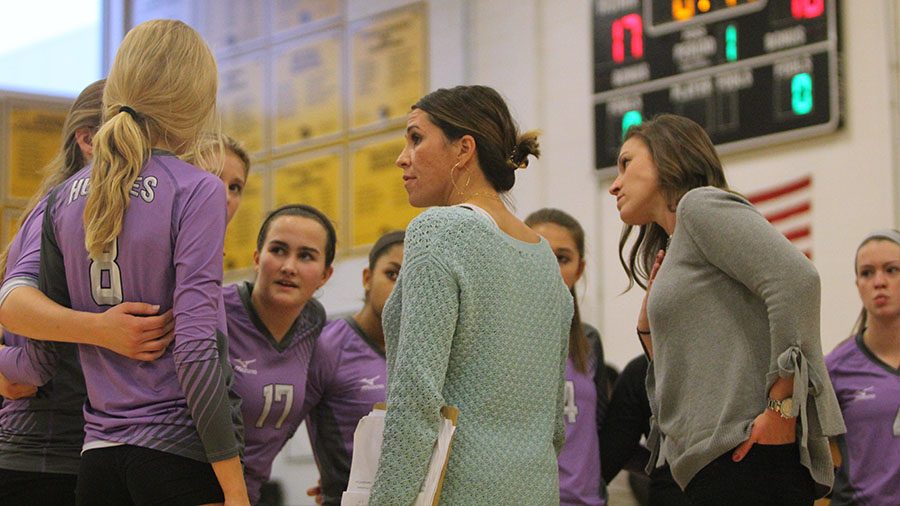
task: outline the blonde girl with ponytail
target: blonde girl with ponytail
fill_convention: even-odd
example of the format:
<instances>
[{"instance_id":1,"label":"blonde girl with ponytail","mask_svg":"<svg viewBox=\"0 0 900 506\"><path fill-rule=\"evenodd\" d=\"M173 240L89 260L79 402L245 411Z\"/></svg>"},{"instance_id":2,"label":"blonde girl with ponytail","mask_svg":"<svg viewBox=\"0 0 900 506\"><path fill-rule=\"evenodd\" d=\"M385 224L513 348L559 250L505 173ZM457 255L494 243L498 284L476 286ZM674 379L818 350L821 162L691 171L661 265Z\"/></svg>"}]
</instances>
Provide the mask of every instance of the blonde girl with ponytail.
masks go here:
<instances>
[{"instance_id":1,"label":"blonde girl with ponytail","mask_svg":"<svg viewBox=\"0 0 900 506\"><path fill-rule=\"evenodd\" d=\"M141 301L154 305L160 314L172 308L174 319L174 342L157 361L140 363L95 346L79 345L79 354L89 397L85 410L85 438L77 492L78 504L121 504L131 502L157 504L248 504L228 393L230 383L221 288L226 195L219 177L182 161L182 157L210 167L204 160L222 150L209 150L201 132L214 132L217 71L213 54L195 31L180 21L153 20L135 27L124 38L109 74L103 99L105 123L93 137L94 163L67 180L48 199L42 242L41 286L52 299L76 310L99 313L124 301ZM37 356L43 370L54 367L53 356Z\"/></svg>"}]
</instances>

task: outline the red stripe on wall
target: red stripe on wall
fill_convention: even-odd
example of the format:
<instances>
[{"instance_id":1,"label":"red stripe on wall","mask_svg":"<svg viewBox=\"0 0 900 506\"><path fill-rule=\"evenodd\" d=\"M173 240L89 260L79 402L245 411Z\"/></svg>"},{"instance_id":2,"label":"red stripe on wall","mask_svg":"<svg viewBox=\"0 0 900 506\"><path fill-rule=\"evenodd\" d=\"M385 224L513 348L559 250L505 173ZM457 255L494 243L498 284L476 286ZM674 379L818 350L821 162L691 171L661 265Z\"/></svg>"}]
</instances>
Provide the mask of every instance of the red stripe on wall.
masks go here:
<instances>
[{"instance_id":1,"label":"red stripe on wall","mask_svg":"<svg viewBox=\"0 0 900 506\"><path fill-rule=\"evenodd\" d=\"M801 238L809 237L811 234L811 227L809 226L802 227L787 231L784 232L784 236L790 241L794 241Z\"/></svg>"},{"instance_id":2,"label":"red stripe on wall","mask_svg":"<svg viewBox=\"0 0 900 506\"><path fill-rule=\"evenodd\" d=\"M777 198L789 193L790 193L809 187L811 184L811 177L807 177L802 179L764 192L749 196L748 199L751 203L755 205L759 203Z\"/></svg>"},{"instance_id":3,"label":"red stripe on wall","mask_svg":"<svg viewBox=\"0 0 900 506\"><path fill-rule=\"evenodd\" d=\"M810 202L802 202L802 203L787 209L765 215L765 217L769 222L774 223L808 211L812 208Z\"/></svg>"}]
</instances>

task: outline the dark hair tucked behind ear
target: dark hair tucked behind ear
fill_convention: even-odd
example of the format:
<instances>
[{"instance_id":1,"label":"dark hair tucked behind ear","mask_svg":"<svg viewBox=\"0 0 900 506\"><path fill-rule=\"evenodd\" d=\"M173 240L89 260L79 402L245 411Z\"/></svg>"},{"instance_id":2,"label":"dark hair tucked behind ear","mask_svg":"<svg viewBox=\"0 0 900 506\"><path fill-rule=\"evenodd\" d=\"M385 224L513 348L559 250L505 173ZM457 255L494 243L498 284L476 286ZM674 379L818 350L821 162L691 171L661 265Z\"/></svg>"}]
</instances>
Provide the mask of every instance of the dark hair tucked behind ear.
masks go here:
<instances>
[{"instance_id":1,"label":"dark hair tucked behind ear","mask_svg":"<svg viewBox=\"0 0 900 506\"><path fill-rule=\"evenodd\" d=\"M439 89L420 99L412 108L426 112L434 124L438 126L449 140L453 141L470 134L475 140L477 156L482 170L493 188L499 192L509 191L515 183L515 169L528 166L528 155L539 157L538 131L530 131L520 134L504 100L496 91L489 87L477 86L459 86L449 89Z\"/></svg>"},{"instance_id":2,"label":"dark hair tucked behind ear","mask_svg":"<svg viewBox=\"0 0 900 506\"><path fill-rule=\"evenodd\" d=\"M290 204L278 208L269 213L263 222L260 228L257 240L257 252L261 251L266 239L271 223L276 219L282 216L296 216L311 219L320 223L325 230L327 235L325 255L325 268L330 267L334 261L336 246L336 234L335 229L331 221L324 213L312 206L301 204Z\"/></svg>"}]
</instances>

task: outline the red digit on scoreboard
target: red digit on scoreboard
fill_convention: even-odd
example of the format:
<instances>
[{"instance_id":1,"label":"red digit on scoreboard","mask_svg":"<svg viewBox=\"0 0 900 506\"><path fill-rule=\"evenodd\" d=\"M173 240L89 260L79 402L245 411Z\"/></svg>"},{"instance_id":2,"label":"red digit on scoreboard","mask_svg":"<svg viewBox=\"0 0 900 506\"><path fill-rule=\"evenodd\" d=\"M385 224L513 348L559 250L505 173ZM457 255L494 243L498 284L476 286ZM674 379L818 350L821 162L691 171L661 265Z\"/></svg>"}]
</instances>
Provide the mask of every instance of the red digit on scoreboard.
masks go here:
<instances>
[{"instance_id":1,"label":"red digit on scoreboard","mask_svg":"<svg viewBox=\"0 0 900 506\"><path fill-rule=\"evenodd\" d=\"M825 11L825 0L791 0L791 10L792 16L796 19L811 19L819 16Z\"/></svg>"},{"instance_id":2,"label":"red digit on scoreboard","mask_svg":"<svg viewBox=\"0 0 900 506\"><path fill-rule=\"evenodd\" d=\"M631 55L635 58L643 58L643 50L642 19L639 14L632 13L615 20L612 25L611 36L612 34L612 57L615 63L622 63L625 59L625 33L630 31L631 37L630 45Z\"/></svg>"}]
</instances>

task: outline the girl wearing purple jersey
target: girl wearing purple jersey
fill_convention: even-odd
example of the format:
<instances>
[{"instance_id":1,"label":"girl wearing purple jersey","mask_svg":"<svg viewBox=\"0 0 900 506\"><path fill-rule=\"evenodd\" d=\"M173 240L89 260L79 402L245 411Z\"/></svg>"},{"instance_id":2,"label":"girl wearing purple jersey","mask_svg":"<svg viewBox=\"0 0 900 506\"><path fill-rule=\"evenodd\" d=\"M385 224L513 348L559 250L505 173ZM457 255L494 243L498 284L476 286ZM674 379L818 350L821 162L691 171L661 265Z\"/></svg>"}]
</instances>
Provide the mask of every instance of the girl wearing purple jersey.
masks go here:
<instances>
[{"instance_id":1,"label":"girl wearing purple jersey","mask_svg":"<svg viewBox=\"0 0 900 506\"><path fill-rule=\"evenodd\" d=\"M316 495L325 505L340 505L343 491L347 489L352 458L354 433L360 419L369 413L375 403L385 402L386 369L384 331L382 325L382 311L398 277L402 264L405 232L396 230L380 237L370 251L367 265L362 274L365 299L363 308L353 316L328 322L317 342L307 381L306 401L309 412L307 427L313 451L321 475L320 486L309 490L307 494Z\"/></svg>"},{"instance_id":2,"label":"girl wearing purple jersey","mask_svg":"<svg viewBox=\"0 0 900 506\"><path fill-rule=\"evenodd\" d=\"M867 235L858 248L855 262L856 284L863 306L851 338L839 345L826 359L830 376L838 398L847 428L846 434L837 438L841 459L830 502L834 506L854 505L883 506L900 504L900 339L900 257L900 233L896 230L878 230Z\"/></svg>"},{"instance_id":3,"label":"girl wearing purple jersey","mask_svg":"<svg viewBox=\"0 0 900 506\"><path fill-rule=\"evenodd\" d=\"M305 205L288 205L272 211L262 224L254 254L256 280L226 287L224 294L229 334L229 353L235 374L234 390L241 396L245 431L245 458L247 487L252 504L258 501L262 484L269 479L273 460L306 416L304 401L308 369L314 346L325 322L325 308L312 296L332 276L337 234L329 219L315 208Z\"/></svg>"},{"instance_id":4,"label":"girl wearing purple jersey","mask_svg":"<svg viewBox=\"0 0 900 506\"><path fill-rule=\"evenodd\" d=\"M55 504L75 504L75 484L84 436L82 407L85 398L84 381L72 343L55 344L60 362L51 383L44 385L44 380L30 362L26 338L4 331L5 345L0 346L0 371L8 370L11 376L43 385L38 398L4 402L0 416L0 503ZM81 168L91 157L90 140L99 122L104 79L86 88L73 105L64 128L64 151L51 165L65 163L54 172L49 171L41 187L49 189ZM213 167L222 166L221 179L226 183L229 221L238 206L250 165L249 158L239 143L227 135L206 135L199 151L208 154ZM25 213L28 217L8 249L9 269L23 274L6 280L3 293L11 286L32 286L36 284L38 247L44 202L40 200L29 205ZM134 321L142 329L155 320L171 321L170 310L165 317L136 317L129 314L150 313L148 304L125 302L103 313L103 317L114 318L116 322ZM138 360L151 360L161 355L162 351L129 351L121 344L107 347L106 343L76 337L71 340L86 344L97 344ZM30 397L37 390L33 385L10 383L0 375L0 390L7 399ZM140 345L143 340L139 334L124 335L119 332L111 339L131 341L131 346ZM152 344L164 348L173 338L169 332ZM97 315L88 312L72 311L74 318L86 318ZM224 146L224 157L218 155ZM72 151L79 150L81 157Z\"/></svg>"},{"instance_id":5,"label":"girl wearing purple jersey","mask_svg":"<svg viewBox=\"0 0 900 506\"><path fill-rule=\"evenodd\" d=\"M123 303L101 314L80 312L54 305L52 315L29 313L46 305L46 298L36 290L37 264L38 243L28 245L20 243L26 249L19 251L17 262L26 266L7 264L12 241L0 255L0 270L14 275L5 279L0 294L0 323L9 331L35 338L65 342L91 344L104 347L135 359L152 360L159 356L172 338L156 339L170 332L171 315L151 316L158 310L147 304L132 302ZM101 105L105 78L87 86L72 104L64 124L62 149L44 170L45 176L37 190L22 212L23 221L15 239L21 241L26 232L26 222L30 220L39 228L43 209L43 200L47 193L90 162L93 152L92 139L101 122ZM13 394L0 374L0 394ZM19 394L30 392L26 385L18 385Z\"/></svg>"},{"instance_id":6,"label":"girl wearing purple jersey","mask_svg":"<svg viewBox=\"0 0 900 506\"><path fill-rule=\"evenodd\" d=\"M175 158L171 153L186 154L197 148L200 133L214 116L217 75L214 57L196 32L180 21L154 20L135 27L123 40L109 75L103 99L106 122L94 137L95 163L69 179L47 204L42 245L41 283L70 302L74 309L98 312L125 299L153 301L165 309L173 306L175 318L175 344L160 361L139 364L93 346L79 347L89 401L85 408L86 436L78 483L78 501L82 504L202 504L220 502L244 504L248 503L228 401L223 331L225 326L221 301L222 253L226 198L220 180Z\"/></svg>"},{"instance_id":7,"label":"girl wearing purple jersey","mask_svg":"<svg viewBox=\"0 0 900 506\"><path fill-rule=\"evenodd\" d=\"M567 213L557 209L545 208L534 212L525 219L525 223L547 240L556 256L563 279L575 301L573 318L569 334L569 354L566 366L566 394L563 415L566 425L566 441L558 458L560 478L560 505L601 506L605 504L605 487L600 473L599 430L608 402L607 385L601 340L597 330L581 321L574 287L583 275L585 267L584 250L584 232L579 222Z\"/></svg>"}]
</instances>

